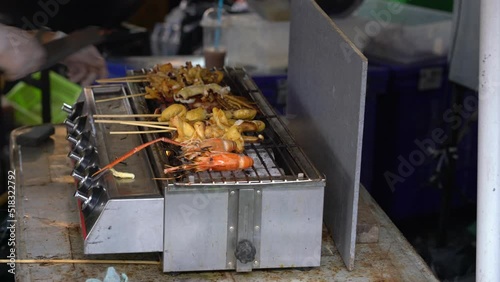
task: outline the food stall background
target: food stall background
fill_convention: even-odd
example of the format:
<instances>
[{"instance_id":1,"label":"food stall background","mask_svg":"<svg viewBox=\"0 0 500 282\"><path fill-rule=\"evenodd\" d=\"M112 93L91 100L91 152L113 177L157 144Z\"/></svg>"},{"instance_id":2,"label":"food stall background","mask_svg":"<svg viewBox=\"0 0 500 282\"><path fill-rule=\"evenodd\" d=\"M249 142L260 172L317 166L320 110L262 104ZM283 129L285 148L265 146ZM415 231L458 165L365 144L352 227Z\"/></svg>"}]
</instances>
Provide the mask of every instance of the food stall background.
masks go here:
<instances>
[{"instance_id":1,"label":"food stall background","mask_svg":"<svg viewBox=\"0 0 500 282\"><path fill-rule=\"evenodd\" d=\"M333 15L335 21L369 59L361 182L412 243L441 279L453 279L473 276L474 254L474 227L477 171L477 122L472 111L467 113L455 154L450 155L443 153L448 144L435 142L434 151L429 152L420 144L428 144L436 127L450 133L451 126L445 117L452 107L453 85L448 79L449 65L447 57L450 49L449 41L452 35L452 1L400 0L403 8L399 13L390 13L384 0L366 0L351 15L340 18ZM143 67L163 56L193 56L200 61L202 36L200 21L204 11L216 1L72 1L58 6L59 12L48 17L47 27L68 32L90 25L99 25L120 34L115 40L98 46L108 60L110 77L123 76L127 68ZM270 102L281 113L286 115L286 71L288 55L288 21L268 21L245 7L245 1L225 1L225 7L231 11L232 27L229 34L227 65L245 66ZM33 1L23 0L2 5L2 21L20 26L26 23L20 19L32 18L41 8ZM5 108L1 131L7 132L19 124L12 120L13 108ZM456 168L453 172L446 171L446 158L457 156ZM455 184L451 192L445 187L449 177L454 178ZM451 194L451 203L442 208L446 192ZM475 96L475 91L465 89L462 98ZM336 12L327 1L322 1L326 11ZM6 167L6 150L2 149L2 168ZM446 226L447 240L440 242ZM424 156L422 161L415 156Z\"/></svg>"}]
</instances>

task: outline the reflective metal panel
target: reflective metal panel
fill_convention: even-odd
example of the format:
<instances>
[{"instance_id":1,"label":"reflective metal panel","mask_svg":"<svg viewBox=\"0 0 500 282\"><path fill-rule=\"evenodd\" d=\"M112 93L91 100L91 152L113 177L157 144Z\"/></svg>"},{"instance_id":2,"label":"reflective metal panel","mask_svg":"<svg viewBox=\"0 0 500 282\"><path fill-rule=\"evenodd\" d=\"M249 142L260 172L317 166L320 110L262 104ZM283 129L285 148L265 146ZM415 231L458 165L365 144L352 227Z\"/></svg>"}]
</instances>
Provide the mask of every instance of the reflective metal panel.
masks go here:
<instances>
[{"instance_id":1,"label":"reflective metal panel","mask_svg":"<svg viewBox=\"0 0 500 282\"><path fill-rule=\"evenodd\" d=\"M314 187L289 188L285 191L281 188L270 188L262 190L262 220L260 228L261 234L259 268L305 267L312 267L320 265L322 234L322 224L323 198L324 186L319 183Z\"/></svg>"},{"instance_id":2,"label":"reflective metal panel","mask_svg":"<svg viewBox=\"0 0 500 282\"><path fill-rule=\"evenodd\" d=\"M224 189L202 190L194 189L189 192L172 192L165 189L165 215L163 268L164 272L181 271L193 271L226 269L227 229L231 227L236 233L236 227L227 225L228 214L228 190Z\"/></svg>"},{"instance_id":3,"label":"reflective metal panel","mask_svg":"<svg viewBox=\"0 0 500 282\"><path fill-rule=\"evenodd\" d=\"M84 250L85 254L135 253L144 252L161 252L163 249L162 239L163 231L163 198L151 198L147 199L129 199L109 200L104 206L99 217L90 231L84 243Z\"/></svg>"},{"instance_id":4,"label":"reflective metal panel","mask_svg":"<svg viewBox=\"0 0 500 282\"><path fill-rule=\"evenodd\" d=\"M325 192L325 200L324 221L332 233L337 247L349 269L354 267L355 232L357 216L362 140L366 83L367 60L313 0L294 0L292 6L288 82L289 86L287 116L290 120L290 128L298 142L320 171L326 174L327 184Z\"/></svg>"}]
</instances>

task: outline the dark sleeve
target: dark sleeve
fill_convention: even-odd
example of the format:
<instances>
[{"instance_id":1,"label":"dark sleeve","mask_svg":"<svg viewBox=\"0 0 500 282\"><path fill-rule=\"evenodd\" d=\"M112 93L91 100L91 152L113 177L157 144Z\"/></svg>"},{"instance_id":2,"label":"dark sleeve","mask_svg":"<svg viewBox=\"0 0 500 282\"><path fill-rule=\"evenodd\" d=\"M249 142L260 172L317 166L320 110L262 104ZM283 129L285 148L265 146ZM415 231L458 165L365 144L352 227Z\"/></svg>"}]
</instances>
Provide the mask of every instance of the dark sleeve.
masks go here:
<instances>
[{"instance_id":1,"label":"dark sleeve","mask_svg":"<svg viewBox=\"0 0 500 282\"><path fill-rule=\"evenodd\" d=\"M113 27L118 25L123 21L129 18L138 8L143 0L48 0L44 1L22 0L4 1L0 8L0 14L13 22L10 24L25 29L35 29L41 26L47 26L54 30L60 30L66 32L70 32L91 25L95 25L105 27Z\"/></svg>"}]
</instances>

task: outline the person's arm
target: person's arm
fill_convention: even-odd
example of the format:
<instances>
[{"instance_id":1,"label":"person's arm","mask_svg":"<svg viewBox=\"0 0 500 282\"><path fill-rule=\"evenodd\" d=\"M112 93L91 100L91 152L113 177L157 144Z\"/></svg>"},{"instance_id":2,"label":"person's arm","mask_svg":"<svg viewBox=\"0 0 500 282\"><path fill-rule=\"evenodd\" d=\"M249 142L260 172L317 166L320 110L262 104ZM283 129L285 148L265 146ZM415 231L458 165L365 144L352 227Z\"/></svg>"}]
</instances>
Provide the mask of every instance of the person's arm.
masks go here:
<instances>
[{"instance_id":1,"label":"person's arm","mask_svg":"<svg viewBox=\"0 0 500 282\"><path fill-rule=\"evenodd\" d=\"M64 37L65 33L48 31L40 33L36 31L26 31L13 27L0 24L0 71L3 72L7 80L15 80L37 71L45 61L46 54L42 44ZM90 85L96 78L102 78L107 76L107 70L105 61L97 49L93 46L88 46L64 59L60 63L68 67L67 75L70 80L83 86Z\"/></svg>"},{"instance_id":2,"label":"person's arm","mask_svg":"<svg viewBox=\"0 0 500 282\"><path fill-rule=\"evenodd\" d=\"M93 83L95 79L107 77L107 71L106 62L95 46L89 46L69 56L60 63L64 65L68 68L67 75L70 80L83 86L89 85ZM62 32L49 32L41 33L40 40L44 43L64 37L66 34Z\"/></svg>"},{"instance_id":3,"label":"person's arm","mask_svg":"<svg viewBox=\"0 0 500 282\"><path fill-rule=\"evenodd\" d=\"M61 64L65 65L68 69L67 75L70 80L83 86L91 85L97 78L105 78L108 74L106 62L95 46L88 46L69 56L65 59L61 61ZM47 32L43 32L40 36L41 41L44 43L61 38L67 35L62 32L53 32L49 31Z\"/></svg>"},{"instance_id":4,"label":"person's arm","mask_svg":"<svg viewBox=\"0 0 500 282\"><path fill-rule=\"evenodd\" d=\"M7 80L14 80L19 79L29 74L38 70L40 66L44 63L46 55L45 51L40 43L29 32L13 27L0 24L0 70L4 75Z\"/></svg>"}]
</instances>

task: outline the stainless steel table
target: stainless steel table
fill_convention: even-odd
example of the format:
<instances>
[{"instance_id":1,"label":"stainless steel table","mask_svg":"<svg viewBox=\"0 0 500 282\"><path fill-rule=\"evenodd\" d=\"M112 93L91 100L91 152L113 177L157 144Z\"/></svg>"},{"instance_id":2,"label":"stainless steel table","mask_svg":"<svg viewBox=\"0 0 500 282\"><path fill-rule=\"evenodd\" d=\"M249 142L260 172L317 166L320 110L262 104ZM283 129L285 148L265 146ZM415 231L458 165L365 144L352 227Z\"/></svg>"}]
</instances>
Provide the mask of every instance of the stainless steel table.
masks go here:
<instances>
[{"instance_id":1,"label":"stainless steel table","mask_svg":"<svg viewBox=\"0 0 500 282\"><path fill-rule=\"evenodd\" d=\"M224 272L181 273L176 275L162 273L160 265L117 264L45 263L16 263L16 281L84 281L89 278L103 279L107 268L112 265L119 273L124 273L129 277L129 281L292 281L437 281L428 267L422 259L366 191L361 188L360 204L360 223L364 216L370 216L375 220L379 229L379 238L377 243L357 243L356 248L356 259L354 271L349 272L345 267L328 232L324 230L323 237L321 267L309 269L289 269L259 270L248 273ZM119 260L135 260L159 262L159 254L121 255L99 255L87 256L83 254L83 241L81 236L76 201L73 197L75 186L73 178L69 176L72 168L67 157L68 144L65 138L66 130L63 125L57 125L56 132L47 143L37 148L22 147L15 144L11 145L12 168L16 169L17 178L16 187L16 252L18 260L22 259ZM21 128L12 132L11 140L28 129Z\"/></svg>"}]
</instances>

